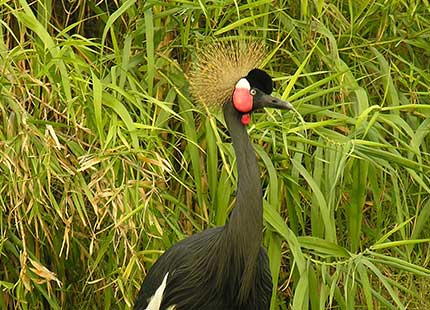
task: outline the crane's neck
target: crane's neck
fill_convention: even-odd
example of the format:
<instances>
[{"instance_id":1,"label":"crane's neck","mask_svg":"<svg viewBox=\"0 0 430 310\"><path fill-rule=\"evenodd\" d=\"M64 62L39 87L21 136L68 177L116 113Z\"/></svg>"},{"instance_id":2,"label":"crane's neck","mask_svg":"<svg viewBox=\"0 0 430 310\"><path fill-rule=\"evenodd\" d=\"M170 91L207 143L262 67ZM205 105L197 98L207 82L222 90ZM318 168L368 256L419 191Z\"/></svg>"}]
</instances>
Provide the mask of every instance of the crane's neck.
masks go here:
<instances>
[{"instance_id":1,"label":"crane's neck","mask_svg":"<svg viewBox=\"0 0 430 310\"><path fill-rule=\"evenodd\" d=\"M262 198L260 176L255 151L250 141L246 128L241 122L241 114L235 109L231 103L224 104L224 116L231 138L237 161L238 177L236 204L231 214L229 222L226 226L227 239L232 249L232 263L235 264L245 266L242 275L242 293L246 296L246 291L251 286L254 279L255 264L261 246L262 238L263 221L262 210Z\"/></svg>"},{"instance_id":2,"label":"crane's neck","mask_svg":"<svg viewBox=\"0 0 430 310\"><path fill-rule=\"evenodd\" d=\"M238 175L237 194L235 207L232 212L229 223L229 230L237 235L243 235L243 237L253 243L258 243L259 248L261 244L261 237L256 240L250 237L262 236L262 200L260 176L255 151L250 141L246 128L241 122L241 114L234 108L232 104L228 103L224 107L224 115L227 127L230 133L232 140L232 144L235 152L237 163Z\"/></svg>"}]
</instances>

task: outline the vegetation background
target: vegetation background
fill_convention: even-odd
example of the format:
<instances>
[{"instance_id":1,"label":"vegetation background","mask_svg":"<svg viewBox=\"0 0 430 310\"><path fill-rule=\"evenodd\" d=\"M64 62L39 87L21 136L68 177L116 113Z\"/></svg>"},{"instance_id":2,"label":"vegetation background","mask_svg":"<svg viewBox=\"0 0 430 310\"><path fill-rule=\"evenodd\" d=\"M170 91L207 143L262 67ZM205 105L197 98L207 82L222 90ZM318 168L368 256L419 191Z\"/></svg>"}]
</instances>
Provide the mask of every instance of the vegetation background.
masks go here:
<instances>
[{"instance_id":1,"label":"vegetation background","mask_svg":"<svg viewBox=\"0 0 430 310\"><path fill-rule=\"evenodd\" d=\"M268 54L265 68L276 79L277 95L292 102L299 113L268 111L255 114L248 130L258 153L264 187L265 245L269 252L275 290L271 309L430 309L430 227L430 5L427 0L299 1L171 1L103 0L97 1L1 0L0 5L0 303L1 309L127 309L131 306L147 270L166 248L188 235L224 223L233 204L237 174L232 150L220 113L194 106L185 79L198 47L213 39L253 37L266 43Z\"/></svg>"}]
</instances>

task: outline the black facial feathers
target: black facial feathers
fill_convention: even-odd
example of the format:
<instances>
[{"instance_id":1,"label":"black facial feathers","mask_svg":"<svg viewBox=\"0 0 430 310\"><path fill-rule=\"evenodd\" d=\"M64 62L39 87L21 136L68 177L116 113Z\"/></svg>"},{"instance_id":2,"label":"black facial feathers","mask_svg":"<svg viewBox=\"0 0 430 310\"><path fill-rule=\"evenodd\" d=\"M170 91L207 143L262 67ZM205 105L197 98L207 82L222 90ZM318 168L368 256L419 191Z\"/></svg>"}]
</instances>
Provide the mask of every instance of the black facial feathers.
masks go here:
<instances>
[{"instance_id":1,"label":"black facial feathers","mask_svg":"<svg viewBox=\"0 0 430 310\"><path fill-rule=\"evenodd\" d=\"M259 89L265 93L269 95L272 93L273 89L273 83L272 79L265 71L258 69L252 69L245 78L247 79L251 86L251 88L255 88Z\"/></svg>"}]
</instances>

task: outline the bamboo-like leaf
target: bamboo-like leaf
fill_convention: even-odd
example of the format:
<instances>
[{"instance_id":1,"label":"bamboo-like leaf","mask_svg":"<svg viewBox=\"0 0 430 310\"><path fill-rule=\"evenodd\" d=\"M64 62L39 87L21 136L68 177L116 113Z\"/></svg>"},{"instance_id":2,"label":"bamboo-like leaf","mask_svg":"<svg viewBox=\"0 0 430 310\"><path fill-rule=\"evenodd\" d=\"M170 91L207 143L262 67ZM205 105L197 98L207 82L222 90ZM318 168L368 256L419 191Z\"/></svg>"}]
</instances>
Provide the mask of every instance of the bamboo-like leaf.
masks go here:
<instances>
[{"instance_id":1,"label":"bamboo-like leaf","mask_svg":"<svg viewBox=\"0 0 430 310\"><path fill-rule=\"evenodd\" d=\"M363 290L366 302L366 304L369 310L373 310L374 309L372 297L372 292L368 274L366 269L362 264L358 264L357 267L358 274L359 274L362 285L361 285Z\"/></svg>"},{"instance_id":2,"label":"bamboo-like leaf","mask_svg":"<svg viewBox=\"0 0 430 310\"><path fill-rule=\"evenodd\" d=\"M281 266L282 257L281 248L281 239L278 235L273 233L274 234L270 234L269 240L268 251L268 255L270 258L270 268L272 276L272 284L274 288L278 287L278 282ZM271 309L276 309L276 303L277 295L276 290L273 289L271 299Z\"/></svg>"},{"instance_id":3,"label":"bamboo-like leaf","mask_svg":"<svg viewBox=\"0 0 430 310\"><path fill-rule=\"evenodd\" d=\"M192 166L193 176L195 180L195 184L199 206L204 208L205 204L203 196L202 177L202 172L200 168L200 164L198 144L197 131L193 119L193 114L188 103L186 101L180 100L180 107L182 111L182 116L184 120L184 131L186 135L188 140L192 142L188 144L187 151L189 153L190 159Z\"/></svg>"},{"instance_id":4,"label":"bamboo-like leaf","mask_svg":"<svg viewBox=\"0 0 430 310\"><path fill-rule=\"evenodd\" d=\"M155 58L154 35L154 30L153 17L152 8L150 7L144 11L146 38L147 64L146 81L148 85L148 94L151 96L153 93L153 89L155 74L156 67L155 66Z\"/></svg>"},{"instance_id":5,"label":"bamboo-like leaf","mask_svg":"<svg viewBox=\"0 0 430 310\"><path fill-rule=\"evenodd\" d=\"M420 234L421 234L425 227L428 223L430 219L430 200L428 200L422 209L417 217L415 226L411 235L411 238L414 239L418 238Z\"/></svg>"},{"instance_id":6,"label":"bamboo-like leaf","mask_svg":"<svg viewBox=\"0 0 430 310\"><path fill-rule=\"evenodd\" d=\"M409 240L404 240L389 242L379 243L374 245L370 247L373 250L378 250L386 248L402 246L403 245L411 245L419 243L426 243L430 242L430 239L413 239Z\"/></svg>"},{"instance_id":7,"label":"bamboo-like leaf","mask_svg":"<svg viewBox=\"0 0 430 310\"><path fill-rule=\"evenodd\" d=\"M376 257L378 259L370 258L374 261L377 261L385 264L392 265L400 269L410 272L412 272L420 276L430 276L430 269L424 268L420 266L413 264L398 258L385 255L373 252L371 252L372 256Z\"/></svg>"},{"instance_id":8,"label":"bamboo-like leaf","mask_svg":"<svg viewBox=\"0 0 430 310\"><path fill-rule=\"evenodd\" d=\"M342 247L338 245L319 238L313 237L298 237L298 240L301 246L301 247L315 251L322 254L328 255L334 257L351 257L347 250Z\"/></svg>"},{"instance_id":9,"label":"bamboo-like leaf","mask_svg":"<svg viewBox=\"0 0 430 310\"><path fill-rule=\"evenodd\" d=\"M351 197L351 203L348 207L347 214L348 214L349 230L349 234L351 245L351 251L356 252L359 248L362 230L362 217L363 209L365 204L367 183L368 167L368 163L362 160L355 160L352 165L352 177L353 179L350 197Z\"/></svg>"},{"instance_id":10,"label":"bamboo-like leaf","mask_svg":"<svg viewBox=\"0 0 430 310\"><path fill-rule=\"evenodd\" d=\"M300 163L293 159L292 162L294 166L306 180L313 191L316 197L319 206L326 231L326 237L328 241L332 242L336 242L336 235L334 226L334 222L332 221L330 211L328 207L325 199L320 189L315 182L311 176L306 170Z\"/></svg>"},{"instance_id":11,"label":"bamboo-like leaf","mask_svg":"<svg viewBox=\"0 0 430 310\"><path fill-rule=\"evenodd\" d=\"M398 296L395 292L391 285L389 283L386 278L382 273L374 264L367 260L363 260L362 263L368 267L378 278L378 279L384 286L387 290L391 297L395 302L399 309L406 309L406 308L400 300Z\"/></svg>"},{"instance_id":12,"label":"bamboo-like leaf","mask_svg":"<svg viewBox=\"0 0 430 310\"><path fill-rule=\"evenodd\" d=\"M216 36L220 35L237 28L245 24L267 15L271 13L269 12L264 12L266 13L257 14L259 15L250 16L240 19L230 24L229 25L215 31L214 35Z\"/></svg>"},{"instance_id":13,"label":"bamboo-like leaf","mask_svg":"<svg viewBox=\"0 0 430 310\"><path fill-rule=\"evenodd\" d=\"M113 97L107 94L104 94L104 104L109 107L113 109L116 113L122 120L129 131L130 136L132 140L132 144L135 149L139 149L139 144L135 131L136 131L136 127L135 127L132 119L127 109L120 101Z\"/></svg>"},{"instance_id":14,"label":"bamboo-like leaf","mask_svg":"<svg viewBox=\"0 0 430 310\"><path fill-rule=\"evenodd\" d=\"M102 47L104 46L108 31L110 31L115 21L123 15L127 10L130 7L137 1L135 0L126 0L121 6L118 10L117 10L110 16L106 22L106 24L103 31L102 38L101 43L102 41Z\"/></svg>"},{"instance_id":15,"label":"bamboo-like leaf","mask_svg":"<svg viewBox=\"0 0 430 310\"><path fill-rule=\"evenodd\" d=\"M264 218L267 222L267 223L271 225L275 231L283 237L289 244L290 250L293 254L294 258L299 270L300 274L304 274L306 266L305 259L302 252L301 253L300 245L297 238L294 234L282 220L278 213L277 214L275 210L265 203L263 211Z\"/></svg>"},{"instance_id":16,"label":"bamboo-like leaf","mask_svg":"<svg viewBox=\"0 0 430 310\"><path fill-rule=\"evenodd\" d=\"M383 236L378 240L375 243L375 245L378 245L382 243L386 240L392 235L396 232L398 231L408 224L414 219L412 218L409 219L399 225L397 225L389 231Z\"/></svg>"},{"instance_id":17,"label":"bamboo-like leaf","mask_svg":"<svg viewBox=\"0 0 430 310\"><path fill-rule=\"evenodd\" d=\"M318 42L317 41L306 57L297 69L284 91L282 95L282 98L287 98L291 91L294 85L300 76L306 64L307 64L313 53L315 48L316 48Z\"/></svg>"},{"instance_id":18,"label":"bamboo-like leaf","mask_svg":"<svg viewBox=\"0 0 430 310\"><path fill-rule=\"evenodd\" d=\"M101 142L103 144L105 139L104 138L104 127L102 113L102 99L103 95L102 92L103 90L102 85L100 81L97 77L93 71L92 74L93 91L94 105L94 114L96 125Z\"/></svg>"},{"instance_id":19,"label":"bamboo-like leaf","mask_svg":"<svg viewBox=\"0 0 430 310\"><path fill-rule=\"evenodd\" d=\"M308 309L309 305L309 284L308 271L306 270L305 272L301 274L295 290L292 307L293 310L304 310Z\"/></svg>"}]
</instances>

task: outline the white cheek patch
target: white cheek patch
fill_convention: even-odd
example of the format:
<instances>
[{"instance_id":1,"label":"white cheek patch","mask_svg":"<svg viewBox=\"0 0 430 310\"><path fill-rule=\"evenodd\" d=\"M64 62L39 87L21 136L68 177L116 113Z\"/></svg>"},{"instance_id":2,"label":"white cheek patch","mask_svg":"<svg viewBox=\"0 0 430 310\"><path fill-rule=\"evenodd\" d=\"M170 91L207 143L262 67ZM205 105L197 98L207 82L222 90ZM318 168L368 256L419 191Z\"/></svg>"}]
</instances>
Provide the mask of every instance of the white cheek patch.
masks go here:
<instances>
[{"instance_id":1,"label":"white cheek patch","mask_svg":"<svg viewBox=\"0 0 430 310\"><path fill-rule=\"evenodd\" d=\"M243 78L242 78L236 83L235 87L236 89L239 88L243 88L248 90L252 89L251 88L250 84L247 79Z\"/></svg>"}]
</instances>

